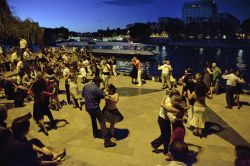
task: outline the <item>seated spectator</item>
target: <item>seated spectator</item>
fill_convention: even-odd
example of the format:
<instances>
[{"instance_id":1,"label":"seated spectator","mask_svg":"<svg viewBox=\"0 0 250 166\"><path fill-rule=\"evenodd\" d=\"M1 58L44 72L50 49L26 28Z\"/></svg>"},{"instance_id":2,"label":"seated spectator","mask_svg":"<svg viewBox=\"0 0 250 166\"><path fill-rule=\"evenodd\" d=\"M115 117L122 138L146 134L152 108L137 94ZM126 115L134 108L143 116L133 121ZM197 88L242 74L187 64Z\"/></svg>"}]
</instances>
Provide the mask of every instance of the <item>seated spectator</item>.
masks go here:
<instances>
[{"instance_id":1,"label":"seated spectator","mask_svg":"<svg viewBox=\"0 0 250 166\"><path fill-rule=\"evenodd\" d=\"M4 88L5 94L8 100L14 100L14 104L17 108L18 107L24 106L24 100L27 96L27 91L28 89L22 86L17 84L16 82L16 78L7 78L5 79L4 80L3 86Z\"/></svg>"},{"instance_id":2,"label":"seated spectator","mask_svg":"<svg viewBox=\"0 0 250 166\"><path fill-rule=\"evenodd\" d=\"M63 150L62 152L58 153L52 151L43 145L43 144L40 140L36 139L28 140L26 137L29 131L30 127L30 123L29 119L31 118L31 114L30 113L26 115L21 117L16 118L13 122L11 127L12 133L3 146L0 156L0 165L11 166L25 166L48 165L56 165L60 164L61 160L61 158L65 156L67 151ZM38 158L37 153L39 153L43 156L40 158Z\"/></svg>"},{"instance_id":3,"label":"seated spectator","mask_svg":"<svg viewBox=\"0 0 250 166\"><path fill-rule=\"evenodd\" d=\"M187 144L181 141L175 141L171 143L169 147L170 156L172 160L168 166L188 166L185 164L188 154L188 148Z\"/></svg>"},{"instance_id":4,"label":"seated spectator","mask_svg":"<svg viewBox=\"0 0 250 166\"><path fill-rule=\"evenodd\" d=\"M7 98L7 100L14 100L14 94L16 89L16 85L14 83L14 78L4 78L3 81L3 85L5 94Z\"/></svg>"},{"instance_id":5,"label":"seated spectator","mask_svg":"<svg viewBox=\"0 0 250 166\"><path fill-rule=\"evenodd\" d=\"M7 118L7 108L4 106L0 106L0 153L6 141L10 136L11 135L11 131L5 127L8 125L6 124L5 121Z\"/></svg>"},{"instance_id":6,"label":"seated spectator","mask_svg":"<svg viewBox=\"0 0 250 166\"><path fill-rule=\"evenodd\" d=\"M235 153L236 157L235 162L234 161L235 166L249 166L250 164L250 148L249 146L239 145L235 147Z\"/></svg>"}]
</instances>

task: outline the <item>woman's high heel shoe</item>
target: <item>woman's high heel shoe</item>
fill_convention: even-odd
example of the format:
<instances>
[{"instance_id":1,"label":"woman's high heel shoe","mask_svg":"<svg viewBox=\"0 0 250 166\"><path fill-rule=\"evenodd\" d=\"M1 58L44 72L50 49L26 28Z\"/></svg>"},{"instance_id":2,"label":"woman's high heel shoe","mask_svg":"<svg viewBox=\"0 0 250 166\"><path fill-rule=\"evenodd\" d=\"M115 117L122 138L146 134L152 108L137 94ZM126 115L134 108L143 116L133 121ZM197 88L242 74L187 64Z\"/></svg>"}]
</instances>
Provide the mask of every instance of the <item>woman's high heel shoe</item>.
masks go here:
<instances>
[{"instance_id":1,"label":"woman's high heel shoe","mask_svg":"<svg viewBox=\"0 0 250 166\"><path fill-rule=\"evenodd\" d=\"M47 129L45 128L44 127L43 131L46 136L48 136L49 135Z\"/></svg>"}]
</instances>

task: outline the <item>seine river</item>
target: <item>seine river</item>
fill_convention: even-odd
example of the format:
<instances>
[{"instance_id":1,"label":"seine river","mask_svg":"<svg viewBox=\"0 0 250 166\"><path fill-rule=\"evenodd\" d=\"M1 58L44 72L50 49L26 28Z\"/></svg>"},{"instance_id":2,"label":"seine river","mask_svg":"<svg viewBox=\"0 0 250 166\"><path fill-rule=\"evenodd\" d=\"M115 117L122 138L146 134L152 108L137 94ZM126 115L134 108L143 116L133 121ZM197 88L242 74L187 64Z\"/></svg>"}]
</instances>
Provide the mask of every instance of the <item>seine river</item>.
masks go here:
<instances>
[{"instance_id":1,"label":"seine river","mask_svg":"<svg viewBox=\"0 0 250 166\"><path fill-rule=\"evenodd\" d=\"M250 49L247 50L239 49L203 48L181 47L164 47L164 46L160 48L161 55L149 58L141 57L139 58L143 63L143 69L147 74L149 76L160 76L160 71L157 70L157 66L162 63L162 59L166 57L170 60L173 67L173 74L176 79L182 76L184 72L184 69L188 67L192 68L193 72L203 72L203 68L206 61L218 63L216 64L223 70L232 68L236 69L240 69L244 74L246 80L249 84L250 78ZM127 72L128 74L131 70L130 58L119 58L117 64L118 71Z\"/></svg>"}]
</instances>

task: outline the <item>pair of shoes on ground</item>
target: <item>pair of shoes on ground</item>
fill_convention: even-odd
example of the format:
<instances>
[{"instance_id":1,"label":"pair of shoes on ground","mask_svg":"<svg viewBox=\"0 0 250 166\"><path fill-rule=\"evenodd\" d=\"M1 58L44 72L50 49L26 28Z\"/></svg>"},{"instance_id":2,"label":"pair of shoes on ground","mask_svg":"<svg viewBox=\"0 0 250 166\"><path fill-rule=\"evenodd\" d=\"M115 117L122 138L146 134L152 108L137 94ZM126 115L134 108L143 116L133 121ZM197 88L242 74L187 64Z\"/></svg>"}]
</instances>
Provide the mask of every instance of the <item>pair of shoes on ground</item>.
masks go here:
<instances>
[{"instance_id":1,"label":"pair of shoes on ground","mask_svg":"<svg viewBox=\"0 0 250 166\"><path fill-rule=\"evenodd\" d=\"M49 135L47 129L46 128L42 129L42 130L47 137Z\"/></svg>"},{"instance_id":2,"label":"pair of shoes on ground","mask_svg":"<svg viewBox=\"0 0 250 166\"><path fill-rule=\"evenodd\" d=\"M55 130L57 130L57 127L58 126L54 125L51 127Z\"/></svg>"},{"instance_id":3,"label":"pair of shoes on ground","mask_svg":"<svg viewBox=\"0 0 250 166\"><path fill-rule=\"evenodd\" d=\"M166 156L165 160L168 161L172 161L172 159L169 153L167 153Z\"/></svg>"},{"instance_id":4,"label":"pair of shoes on ground","mask_svg":"<svg viewBox=\"0 0 250 166\"><path fill-rule=\"evenodd\" d=\"M50 135L48 134L48 130L46 128L46 127L43 129L42 130L46 136ZM56 125L51 127L54 128L52 129L57 130L57 126Z\"/></svg>"},{"instance_id":5,"label":"pair of shoes on ground","mask_svg":"<svg viewBox=\"0 0 250 166\"><path fill-rule=\"evenodd\" d=\"M112 147L116 146L116 143L111 141L112 140L105 140L104 142L104 146L105 148Z\"/></svg>"},{"instance_id":6,"label":"pair of shoes on ground","mask_svg":"<svg viewBox=\"0 0 250 166\"><path fill-rule=\"evenodd\" d=\"M162 153L165 151L162 149L153 149L152 152L157 154Z\"/></svg>"},{"instance_id":7,"label":"pair of shoes on ground","mask_svg":"<svg viewBox=\"0 0 250 166\"><path fill-rule=\"evenodd\" d=\"M195 127L191 126L186 127L191 131L194 131Z\"/></svg>"},{"instance_id":8,"label":"pair of shoes on ground","mask_svg":"<svg viewBox=\"0 0 250 166\"><path fill-rule=\"evenodd\" d=\"M231 109L233 108L231 106L227 106L224 108Z\"/></svg>"},{"instance_id":9,"label":"pair of shoes on ground","mask_svg":"<svg viewBox=\"0 0 250 166\"><path fill-rule=\"evenodd\" d=\"M201 139L203 136L204 135L198 132L193 132L193 135L196 136L200 137Z\"/></svg>"}]
</instances>

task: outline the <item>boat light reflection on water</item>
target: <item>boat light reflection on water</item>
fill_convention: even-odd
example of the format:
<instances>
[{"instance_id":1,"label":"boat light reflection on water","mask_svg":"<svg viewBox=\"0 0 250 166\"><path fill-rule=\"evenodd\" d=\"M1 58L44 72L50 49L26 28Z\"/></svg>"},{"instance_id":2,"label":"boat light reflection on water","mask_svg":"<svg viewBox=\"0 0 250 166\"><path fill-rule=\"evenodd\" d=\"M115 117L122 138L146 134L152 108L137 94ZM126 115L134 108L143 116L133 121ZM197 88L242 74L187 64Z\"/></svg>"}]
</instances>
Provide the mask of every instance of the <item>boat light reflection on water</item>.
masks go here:
<instances>
[{"instance_id":1,"label":"boat light reflection on water","mask_svg":"<svg viewBox=\"0 0 250 166\"><path fill-rule=\"evenodd\" d=\"M236 59L237 61L236 65L239 69L243 71L246 70L247 64L244 63L244 59L243 58L244 54L244 50L240 49L239 51L238 49L238 54Z\"/></svg>"},{"instance_id":2,"label":"boat light reflection on water","mask_svg":"<svg viewBox=\"0 0 250 166\"><path fill-rule=\"evenodd\" d=\"M244 75L247 80L250 80L250 67L249 69L250 61L250 50L246 50L230 49L231 50L220 48L204 48L202 53L199 48L181 47L176 48L174 47L167 47L163 50L161 46L160 55L158 56L153 56L150 58L139 58L143 64L143 70L148 69L147 74L156 76L160 76L161 71L157 70L157 65L162 64L162 60L167 57L170 61L173 67L173 73L174 77L179 78L183 75L185 69L189 67L193 69L193 73L198 72L203 73L203 69L205 62L216 62L217 64L222 70L224 73L224 70L233 68L238 69L244 72ZM119 58L117 62L117 70L128 73L132 71L132 66L130 63L131 57L130 60L127 56L127 58Z\"/></svg>"}]
</instances>

